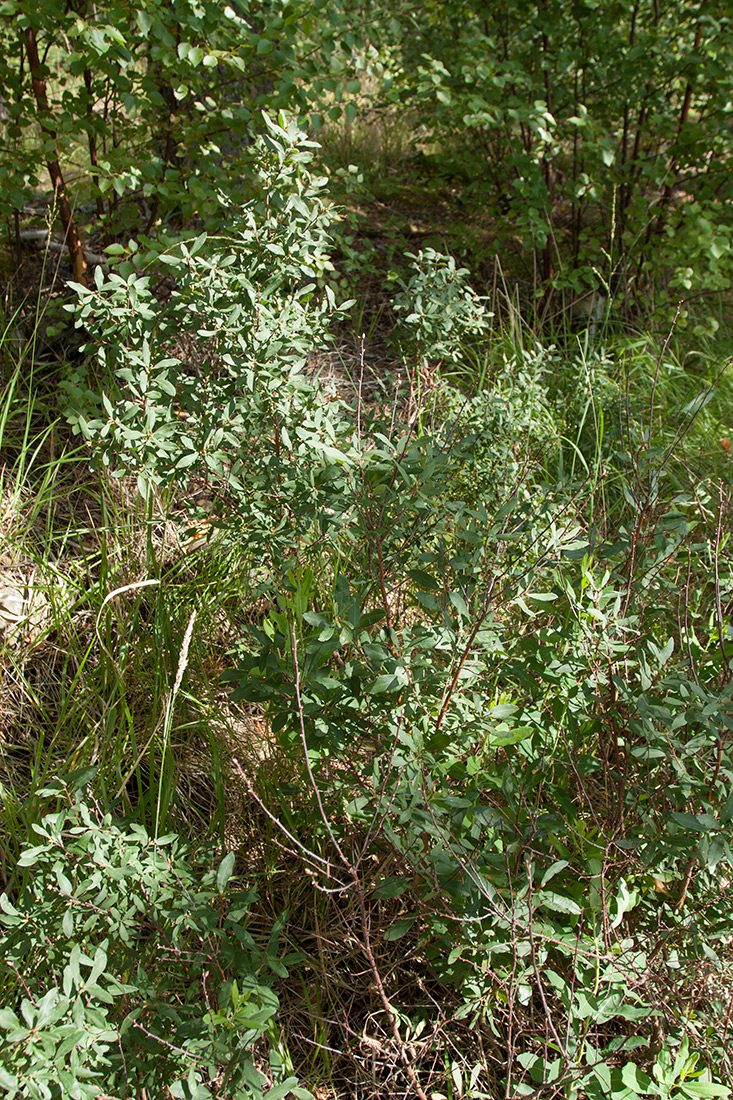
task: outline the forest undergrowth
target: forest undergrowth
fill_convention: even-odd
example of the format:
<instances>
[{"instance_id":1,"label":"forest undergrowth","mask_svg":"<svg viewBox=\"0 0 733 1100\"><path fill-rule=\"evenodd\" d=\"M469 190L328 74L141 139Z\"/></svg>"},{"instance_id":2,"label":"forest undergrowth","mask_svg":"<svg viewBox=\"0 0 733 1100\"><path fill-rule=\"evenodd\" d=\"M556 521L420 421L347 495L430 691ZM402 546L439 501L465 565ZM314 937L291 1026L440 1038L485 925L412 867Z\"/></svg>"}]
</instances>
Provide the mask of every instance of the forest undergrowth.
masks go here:
<instances>
[{"instance_id":1,"label":"forest undergrowth","mask_svg":"<svg viewBox=\"0 0 733 1100\"><path fill-rule=\"evenodd\" d=\"M151 245L113 242L93 275L5 311L0 347L4 385L0 419L0 801L0 1087L9 1097L364 1098L693 1098L730 1096L733 958L730 898L733 761L730 358L704 325L678 330L679 310L652 336L609 300L581 324L570 309L534 311L497 276L485 294L455 258L413 232L405 251L379 249L333 201L319 151L298 125L267 116L244 153L249 199L238 206L217 195L219 225Z\"/></svg>"}]
</instances>

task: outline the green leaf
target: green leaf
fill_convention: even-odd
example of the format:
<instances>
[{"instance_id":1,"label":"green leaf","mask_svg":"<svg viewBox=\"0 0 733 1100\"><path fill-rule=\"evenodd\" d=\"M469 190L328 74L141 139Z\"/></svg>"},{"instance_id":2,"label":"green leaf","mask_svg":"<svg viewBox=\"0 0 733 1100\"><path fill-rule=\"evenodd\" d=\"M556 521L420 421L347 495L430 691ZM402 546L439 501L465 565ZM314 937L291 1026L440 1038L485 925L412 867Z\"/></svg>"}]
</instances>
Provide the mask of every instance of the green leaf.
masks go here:
<instances>
[{"instance_id":1,"label":"green leaf","mask_svg":"<svg viewBox=\"0 0 733 1100\"><path fill-rule=\"evenodd\" d=\"M395 941L400 939L408 933L414 924L416 919L415 917L410 917L406 918L401 918L394 922L384 933L384 939L388 941Z\"/></svg>"},{"instance_id":2,"label":"green leaf","mask_svg":"<svg viewBox=\"0 0 733 1100\"><path fill-rule=\"evenodd\" d=\"M733 792L726 801L720 812L719 818L722 824L728 824L733 818Z\"/></svg>"},{"instance_id":3,"label":"green leaf","mask_svg":"<svg viewBox=\"0 0 733 1100\"><path fill-rule=\"evenodd\" d=\"M105 970L107 963L107 953L100 945L95 952L92 969L86 983L88 989L91 989Z\"/></svg>"},{"instance_id":4,"label":"green leaf","mask_svg":"<svg viewBox=\"0 0 733 1100\"><path fill-rule=\"evenodd\" d=\"M718 864L725 856L725 846L723 841L720 837L716 837L711 840L706 857L707 866L709 871L715 871Z\"/></svg>"},{"instance_id":5,"label":"green leaf","mask_svg":"<svg viewBox=\"0 0 733 1100\"><path fill-rule=\"evenodd\" d=\"M535 897L535 903L539 906L543 907L552 911L575 916L579 916L582 912L581 908L574 900L554 892L541 890Z\"/></svg>"},{"instance_id":6,"label":"green leaf","mask_svg":"<svg viewBox=\"0 0 733 1100\"><path fill-rule=\"evenodd\" d=\"M519 709L515 704L497 704L490 707L488 713L494 719L503 719L514 715Z\"/></svg>"},{"instance_id":7,"label":"green leaf","mask_svg":"<svg viewBox=\"0 0 733 1100\"><path fill-rule=\"evenodd\" d=\"M289 1077L283 1082L269 1090L264 1095L263 1100L280 1100L288 1095L293 1091L294 1087L298 1085L298 1078L294 1077Z\"/></svg>"},{"instance_id":8,"label":"green leaf","mask_svg":"<svg viewBox=\"0 0 733 1100\"><path fill-rule=\"evenodd\" d=\"M7 915L14 916L18 916L18 910L13 905L5 892L0 895L0 907Z\"/></svg>"},{"instance_id":9,"label":"green leaf","mask_svg":"<svg viewBox=\"0 0 733 1100\"><path fill-rule=\"evenodd\" d=\"M557 874L569 866L569 861L565 860L560 860L555 862L548 868L543 877L540 885L543 886L553 878Z\"/></svg>"},{"instance_id":10,"label":"green leaf","mask_svg":"<svg viewBox=\"0 0 733 1100\"><path fill-rule=\"evenodd\" d=\"M647 1074L634 1063L629 1062L624 1065L621 1072L621 1078L624 1085L633 1093L640 1096L646 1096L652 1083Z\"/></svg>"},{"instance_id":11,"label":"green leaf","mask_svg":"<svg viewBox=\"0 0 733 1100\"><path fill-rule=\"evenodd\" d=\"M36 846L24 849L23 853L18 860L17 865L21 867L30 867L35 865L38 861L39 856L49 851L50 846L46 845Z\"/></svg>"},{"instance_id":12,"label":"green leaf","mask_svg":"<svg viewBox=\"0 0 733 1100\"><path fill-rule=\"evenodd\" d=\"M225 855L220 864L217 871L217 880L216 878L218 892L222 894L233 873L235 861L235 854L233 851Z\"/></svg>"},{"instance_id":13,"label":"green leaf","mask_svg":"<svg viewBox=\"0 0 733 1100\"><path fill-rule=\"evenodd\" d=\"M404 669L397 669L394 673L382 674L377 677L372 683L367 690L369 694L379 694L390 693L401 690L407 682L407 676Z\"/></svg>"},{"instance_id":14,"label":"green leaf","mask_svg":"<svg viewBox=\"0 0 733 1100\"><path fill-rule=\"evenodd\" d=\"M508 733L502 733L505 725L498 725L496 732L489 733L489 740L492 747L508 747L514 745L530 737L535 731L532 727L515 727Z\"/></svg>"},{"instance_id":15,"label":"green leaf","mask_svg":"<svg viewBox=\"0 0 733 1100\"><path fill-rule=\"evenodd\" d=\"M449 592L449 599L463 620L468 620L470 616L466 602L463 596L458 592Z\"/></svg>"},{"instance_id":16,"label":"green leaf","mask_svg":"<svg viewBox=\"0 0 733 1100\"><path fill-rule=\"evenodd\" d=\"M698 1080L694 1081L686 1080L679 1085L681 1093L696 1097L721 1097L728 1098L731 1094L731 1088L720 1084Z\"/></svg>"},{"instance_id":17,"label":"green leaf","mask_svg":"<svg viewBox=\"0 0 733 1100\"><path fill-rule=\"evenodd\" d=\"M421 588L430 591L435 592L440 590L440 586L436 579L428 573L421 569L417 568L408 570L408 576Z\"/></svg>"},{"instance_id":18,"label":"green leaf","mask_svg":"<svg viewBox=\"0 0 733 1100\"><path fill-rule=\"evenodd\" d=\"M54 1018L59 996L57 988L53 987L47 991L38 1004L38 1014L34 1026L39 1029Z\"/></svg>"},{"instance_id":19,"label":"green leaf","mask_svg":"<svg viewBox=\"0 0 733 1100\"><path fill-rule=\"evenodd\" d=\"M0 1028L8 1030L21 1027L20 1021L12 1010L8 1008L0 1008Z\"/></svg>"},{"instance_id":20,"label":"green leaf","mask_svg":"<svg viewBox=\"0 0 733 1100\"><path fill-rule=\"evenodd\" d=\"M1 1066L0 1067L0 1087L1 1087L9 1091L18 1089L19 1085L19 1080L16 1076L12 1075Z\"/></svg>"},{"instance_id":21,"label":"green leaf","mask_svg":"<svg viewBox=\"0 0 733 1100\"><path fill-rule=\"evenodd\" d=\"M706 832L719 829L720 825L717 819L707 814L694 815L683 813L671 812L670 817L678 824L685 828L700 832Z\"/></svg>"},{"instance_id":22,"label":"green leaf","mask_svg":"<svg viewBox=\"0 0 733 1100\"><path fill-rule=\"evenodd\" d=\"M198 460L199 456L197 453L188 453L190 454L185 454L176 462L175 467L177 469L184 469L190 467Z\"/></svg>"},{"instance_id":23,"label":"green leaf","mask_svg":"<svg viewBox=\"0 0 733 1100\"><path fill-rule=\"evenodd\" d=\"M266 962L269 968L280 978L288 978L288 972L287 968L276 956L268 955L266 958Z\"/></svg>"},{"instance_id":24,"label":"green leaf","mask_svg":"<svg viewBox=\"0 0 733 1100\"><path fill-rule=\"evenodd\" d=\"M67 938L71 938L73 936L74 928L74 916L72 908L67 908L62 921L62 931Z\"/></svg>"},{"instance_id":25,"label":"green leaf","mask_svg":"<svg viewBox=\"0 0 733 1100\"><path fill-rule=\"evenodd\" d=\"M402 878L397 877L384 880L382 883L377 884L374 889L374 896L380 899L389 899L402 896L408 890L409 886L408 882Z\"/></svg>"}]
</instances>

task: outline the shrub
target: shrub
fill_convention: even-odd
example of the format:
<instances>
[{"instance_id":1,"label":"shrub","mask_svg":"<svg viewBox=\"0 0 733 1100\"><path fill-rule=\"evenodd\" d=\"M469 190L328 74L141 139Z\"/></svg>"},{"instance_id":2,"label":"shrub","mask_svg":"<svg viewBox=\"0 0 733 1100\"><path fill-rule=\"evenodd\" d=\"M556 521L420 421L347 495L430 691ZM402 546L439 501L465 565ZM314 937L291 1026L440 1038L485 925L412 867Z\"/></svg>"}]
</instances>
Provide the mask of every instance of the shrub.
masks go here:
<instances>
[{"instance_id":1,"label":"shrub","mask_svg":"<svg viewBox=\"0 0 733 1100\"><path fill-rule=\"evenodd\" d=\"M268 784L268 767L252 766L243 779L314 890L340 897L395 1054L392 1066L418 1089L421 1072L434 1079L434 1051L406 1040L433 1025L436 1044L447 1028L468 1044L468 1020L494 1052L483 1060L505 1079L504 1094L531 1095L544 1085L569 1096L728 1095L712 1078L723 1009L686 995L681 978L705 958L726 973L731 961L716 949L723 925L715 881L731 855L730 675L721 582L722 496L711 528L710 486L670 472L672 455L706 400L705 391L683 409L670 445L654 439L655 380L646 407L630 408L613 447L604 449L600 414L590 430L595 372L608 408L607 358L593 363L574 407L581 470L550 480L551 460L561 455L546 382L561 353L536 348L505 355L480 396L455 400L450 422L442 423L419 401L410 408L329 401L305 375L309 356L328 336L328 318L340 315L327 284L327 219L299 132L272 124L258 145L264 201L245 206L235 242L202 237L170 253L176 282L167 301L157 299L129 261L93 291L80 290L79 317L97 339L101 364L115 371L122 393L86 415L80 379L72 385L74 425L109 469L138 471L142 492L151 481L169 486L198 470L218 486L221 528L249 554L255 592L268 598L236 646L233 701L254 705L265 720L285 780ZM397 289L407 371L461 361L462 342L485 332L486 315L450 259L423 252ZM430 991L407 1008L385 990L382 961L386 945L398 942ZM200 370L184 373L169 346L182 331L201 341ZM601 530L594 510L607 463L613 476L613 505ZM689 1024L692 1009L706 1016L707 1039ZM162 986L155 991L164 1012L172 992ZM679 576L687 576L682 609Z\"/></svg>"},{"instance_id":2,"label":"shrub","mask_svg":"<svg viewBox=\"0 0 733 1100\"><path fill-rule=\"evenodd\" d=\"M273 1051L272 1067L263 1074L254 1066L260 1038L271 1034L279 1002L264 975L282 975L286 968L277 956L278 928L274 928L266 949L259 949L247 929L248 915L258 896L253 891L232 889L233 853L212 867L212 852L191 850L174 835L152 839L142 826L105 815L84 788L93 776L89 771L52 784L37 795L54 806L34 827L36 844L25 848L18 863L18 889L0 896L0 937L3 1007L0 1011L0 1084L8 1095L43 1100L58 1097L166 1095L199 1100L222 1094L244 1098L308 1095L291 1076L286 1081ZM273 1089L265 1086L273 1077L282 1079Z\"/></svg>"}]
</instances>

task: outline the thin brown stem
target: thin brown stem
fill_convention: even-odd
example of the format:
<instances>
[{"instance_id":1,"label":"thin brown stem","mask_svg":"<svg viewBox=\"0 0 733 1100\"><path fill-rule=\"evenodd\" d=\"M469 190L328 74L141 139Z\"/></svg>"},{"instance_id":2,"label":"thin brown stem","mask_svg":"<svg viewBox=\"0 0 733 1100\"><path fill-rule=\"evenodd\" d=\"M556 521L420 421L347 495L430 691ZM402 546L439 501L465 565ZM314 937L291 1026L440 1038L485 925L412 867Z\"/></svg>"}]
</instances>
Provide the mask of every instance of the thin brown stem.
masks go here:
<instances>
[{"instance_id":1,"label":"thin brown stem","mask_svg":"<svg viewBox=\"0 0 733 1100\"><path fill-rule=\"evenodd\" d=\"M723 505L724 507L722 484L719 484L719 503L714 552L715 607L719 646L722 660L723 683L729 683L732 677L730 664L725 645L725 627L723 615L719 569L719 559L722 536L723 518Z\"/></svg>"},{"instance_id":2,"label":"thin brown stem","mask_svg":"<svg viewBox=\"0 0 733 1100\"><path fill-rule=\"evenodd\" d=\"M96 134L94 128L93 94L92 77L91 72L87 66L84 70L84 80L87 97L86 111L88 128L87 133L90 164L90 173L92 181L97 191L95 198L95 203L97 214L100 219L104 217L104 202L99 189L99 170L98 166Z\"/></svg>"},{"instance_id":3,"label":"thin brown stem","mask_svg":"<svg viewBox=\"0 0 733 1100\"><path fill-rule=\"evenodd\" d=\"M342 864L353 880L359 910L362 933L361 947L367 959L379 997L389 1020L392 1032L406 1073L419 1100L429 1100L421 1086L406 1044L400 1035L397 1017L388 998L371 943L370 924L366 904L366 892L357 866L346 855L334 832L325 810L320 790L316 782L309 760L297 649L297 633L293 623L291 633L293 652L295 694L305 763L309 781L317 802L319 814L333 846Z\"/></svg>"},{"instance_id":4,"label":"thin brown stem","mask_svg":"<svg viewBox=\"0 0 733 1100\"><path fill-rule=\"evenodd\" d=\"M362 398L364 371L365 341L365 332L360 335L359 354L359 375L357 397L357 446L359 451L361 451L362 426Z\"/></svg>"},{"instance_id":5,"label":"thin brown stem","mask_svg":"<svg viewBox=\"0 0 733 1100\"><path fill-rule=\"evenodd\" d=\"M68 198L63 175L58 157L57 142L57 133L52 123L45 78L39 57L37 41L34 29L29 26L24 30L24 41L31 77L34 97L36 102L41 130L49 142L51 151L46 160L47 169L50 177L59 214L64 231L75 280L83 286L88 286L86 273L87 265L80 237Z\"/></svg>"}]
</instances>

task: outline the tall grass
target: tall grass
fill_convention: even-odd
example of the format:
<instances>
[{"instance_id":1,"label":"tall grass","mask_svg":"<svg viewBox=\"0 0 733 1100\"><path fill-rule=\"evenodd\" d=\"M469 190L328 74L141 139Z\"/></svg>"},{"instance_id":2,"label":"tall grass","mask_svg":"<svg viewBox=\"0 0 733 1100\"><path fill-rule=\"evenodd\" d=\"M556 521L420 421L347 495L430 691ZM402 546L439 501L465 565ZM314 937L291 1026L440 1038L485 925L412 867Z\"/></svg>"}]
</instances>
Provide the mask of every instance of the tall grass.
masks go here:
<instances>
[{"instance_id":1,"label":"tall grass","mask_svg":"<svg viewBox=\"0 0 733 1100\"><path fill-rule=\"evenodd\" d=\"M88 453L68 431L59 413L54 369L34 361L37 323L29 337L17 337L18 315L4 325L0 346L5 381L0 408L0 584L23 598L23 617L7 625L0 641L0 823L4 836L4 873L6 880L23 843L30 839L39 804L35 794L55 776L80 768L96 768L98 794L106 805L163 832L168 826L223 838L227 818L226 741L241 736L240 753L249 751L246 723L232 717L218 678L226 664L233 622L250 601L248 572L235 547L203 540L190 552L183 536L187 523L172 522L171 512L183 513L184 500L153 498L143 504L129 485L88 469Z\"/></svg>"}]
</instances>

